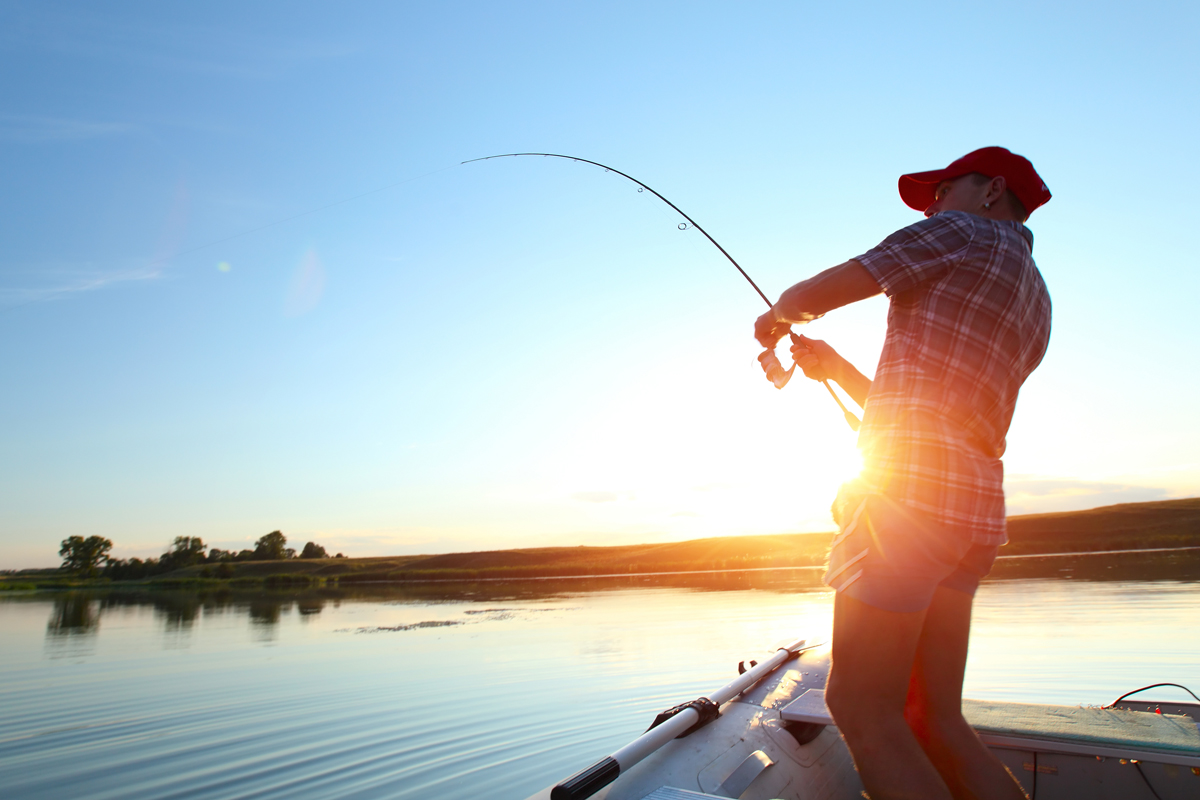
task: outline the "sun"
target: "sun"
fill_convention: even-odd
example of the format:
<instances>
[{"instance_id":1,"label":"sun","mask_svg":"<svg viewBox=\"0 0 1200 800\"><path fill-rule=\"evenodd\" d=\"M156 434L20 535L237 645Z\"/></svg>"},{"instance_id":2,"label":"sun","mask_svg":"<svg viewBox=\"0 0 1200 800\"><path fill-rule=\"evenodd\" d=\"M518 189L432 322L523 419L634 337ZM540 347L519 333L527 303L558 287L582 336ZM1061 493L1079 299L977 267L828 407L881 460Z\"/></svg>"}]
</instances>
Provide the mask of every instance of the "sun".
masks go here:
<instances>
[{"instance_id":1,"label":"sun","mask_svg":"<svg viewBox=\"0 0 1200 800\"><path fill-rule=\"evenodd\" d=\"M829 509L842 483L857 477L862 467L854 433L830 409L828 399L815 391L805 396L795 389L790 397L762 391L756 382L717 379L699 391L680 388L668 379L654 377L621 392L576 430L546 462L553 464L553 474L544 474L544 497L559 497L558 511L578 517L581 526L604 532L643 532L650 538L671 539L834 530Z\"/></svg>"}]
</instances>

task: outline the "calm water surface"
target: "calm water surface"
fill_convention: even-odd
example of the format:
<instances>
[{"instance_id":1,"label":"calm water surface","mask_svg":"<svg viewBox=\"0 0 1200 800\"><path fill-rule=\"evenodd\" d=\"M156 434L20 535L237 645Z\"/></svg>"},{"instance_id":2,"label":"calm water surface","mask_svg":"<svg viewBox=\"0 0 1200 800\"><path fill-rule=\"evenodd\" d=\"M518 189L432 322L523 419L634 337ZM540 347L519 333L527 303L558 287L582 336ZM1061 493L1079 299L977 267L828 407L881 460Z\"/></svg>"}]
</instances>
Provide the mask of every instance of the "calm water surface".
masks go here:
<instances>
[{"instance_id":1,"label":"calm water surface","mask_svg":"<svg viewBox=\"0 0 1200 800\"><path fill-rule=\"evenodd\" d=\"M658 710L712 690L734 676L737 660L757 656L782 639L828 634L832 599L806 571L730 575L401 587L297 593L32 594L0 600L0 793L7 798L521 798L638 736ZM1105 704L1127 689L1162 681L1184 683L1200 693L1200 576L1187 569L1165 581L1094 565L1093 575L1075 565L1054 578L1013 578L987 582L978 594L966 694L975 697L1076 704Z\"/></svg>"}]
</instances>

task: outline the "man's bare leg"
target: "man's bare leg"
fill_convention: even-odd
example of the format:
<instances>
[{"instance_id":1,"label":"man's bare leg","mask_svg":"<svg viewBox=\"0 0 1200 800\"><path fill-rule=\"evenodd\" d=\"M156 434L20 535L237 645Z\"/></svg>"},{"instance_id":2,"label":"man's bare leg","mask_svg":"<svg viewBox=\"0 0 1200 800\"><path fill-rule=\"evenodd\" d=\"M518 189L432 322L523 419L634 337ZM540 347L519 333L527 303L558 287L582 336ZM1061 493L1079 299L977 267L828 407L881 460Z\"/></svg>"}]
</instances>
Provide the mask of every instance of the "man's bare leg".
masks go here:
<instances>
[{"instance_id":1,"label":"man's bare leg","mask_svg":"<svg viewBox=\"0 0 1200 800\"><path fill-rule=\"evenodd\" d=\"M939 587L925 615L913 666L905 714L917 739L956 800L1023 800L1027 797L1020 786L1000 761L980 740L961 713L961 695L968 649L972 596L960 591Z\"/></svg>"},{"instance_id":2,"label":"man's bare leg","mask_svg":"<svg viewBox=\"0 0 1200 800\"><path fill-rule=\"evenodd\" d=\"M951 795L905 719L905 706L912 670L926 612L903 613L884 611L838 592L835 601L831 668L826 689L826 700L831 713L852 754L861 779L872 800L950 800Z\"/></svg>"}]
</instances>

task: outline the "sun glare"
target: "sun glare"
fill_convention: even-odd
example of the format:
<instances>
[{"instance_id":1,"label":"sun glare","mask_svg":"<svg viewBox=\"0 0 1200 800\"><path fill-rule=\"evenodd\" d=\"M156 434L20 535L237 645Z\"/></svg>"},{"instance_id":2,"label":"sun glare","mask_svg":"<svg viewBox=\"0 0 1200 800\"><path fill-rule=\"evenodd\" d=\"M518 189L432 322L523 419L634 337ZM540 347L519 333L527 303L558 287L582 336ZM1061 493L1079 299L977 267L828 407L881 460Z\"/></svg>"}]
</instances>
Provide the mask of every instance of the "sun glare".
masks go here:
<instances>
[{"instance_id":1,"label":"sun glare","mask_svg":"<svg viewBox=\"0 0 1200 800\"><path fill-rule=\"evenodd\" d=\"M829 509L841 483L856 476L862 467L854 436L815 384L802 380L782 392L745 380L730 380L715 376L703 386L682 387L668 378L649 376L612 399L551 459L555 474L544 476L548 495L594 530L610 533L642 531L648 540L833 530Z\"/></svg>"}]
</instances>

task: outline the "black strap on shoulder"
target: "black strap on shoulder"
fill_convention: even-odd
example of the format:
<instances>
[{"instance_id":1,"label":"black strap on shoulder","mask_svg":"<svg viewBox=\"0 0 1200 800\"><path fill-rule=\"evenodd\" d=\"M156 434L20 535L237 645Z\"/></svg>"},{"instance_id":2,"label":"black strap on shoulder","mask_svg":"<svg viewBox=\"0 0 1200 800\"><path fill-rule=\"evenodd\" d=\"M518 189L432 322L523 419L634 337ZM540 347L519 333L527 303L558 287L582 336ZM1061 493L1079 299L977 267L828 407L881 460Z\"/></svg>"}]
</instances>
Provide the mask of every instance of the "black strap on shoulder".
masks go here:
<instances>
[{"instance_id":1,"label":"black strap on shoulder","mask_svg":"<svg viewBox=\"0 0 1200 800\"><path fill-rule=\"evenodd\" d=\"M699 721L675 738L682 739L695 731L711 722L719 716L719 708L714 702L704 696L690 702L681 704L659 713L647 730L651 730L686 709L694 709L699 715Z\"/></svg>"}]
</instances>

